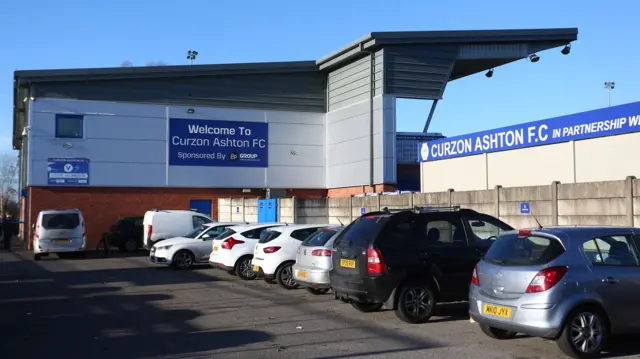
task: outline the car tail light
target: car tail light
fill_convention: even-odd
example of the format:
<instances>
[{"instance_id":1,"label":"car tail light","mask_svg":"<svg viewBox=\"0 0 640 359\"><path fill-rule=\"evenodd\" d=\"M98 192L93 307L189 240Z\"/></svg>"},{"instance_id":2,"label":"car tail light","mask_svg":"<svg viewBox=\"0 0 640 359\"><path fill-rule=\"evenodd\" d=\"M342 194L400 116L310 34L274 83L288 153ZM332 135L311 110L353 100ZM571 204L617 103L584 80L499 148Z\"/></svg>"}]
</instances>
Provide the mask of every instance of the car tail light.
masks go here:
<instances>
[{"instance_id":1,"label":"car tail light","mask_svg":"<svg viewBox=\"0 0 640 359\"><path fill-rule=\"evenodd\" d=\"M245 243L244 241L240 240L236 240L235 238L231 237L223 241L222 245L221 243L221 248L226 249L232 249L235 245Z\"/></svg>"},{"instance_id":2,"label":"car tail light","mask_svg":"<svg viewBox=\"0 0 640 359\"><path fill-rule=\"evenodd\" d=\"M374 248L369 248L367 251L367 272L370 274L381 274L385 272L385 266L383 258L379 250Z\"/></svg>"},{"instance_id":3,"label":"car tail light","mask_svg":"<svg viewBox=\"0 0 640 359\"><path fill-rule=\"evenodd\" d=\"M40 225L38 224L36 225L35 234L35 238L38 239L39 239L39 231Z\"/></svg>"},{"instance_id":4,"label":"car tail light","mask_svg":"<svg viewBox=\"0 0 640 359\"><path fill-rule=\"evenodd\" d=\"M150 239L152 235L153 231L153 229L152 225L148 225L148 237L146 238Z\"/></svg>"},{"instance_id":5,"label":"car tail light","mask_svg":"<svg viewBox=\"0 0 640 359\"><path fill-rule=\"evenodd\" d=\"M479 279L477 271L477 264L474 268L472 276L472 283L477 286L480 286Z\"/></svg>"},{"instance_id":6,"label":"car tail light","mask_svg":"<svg viewBox=\"0 0 640 359\"><path fill-rule=\"evenodd\" d=\"M281 247L277 246L269 246L271 247L267 247L263 248L263 252L266 253L273 253L278 251Z\"/></svg>"},{"instance_id":7,"label":"car tail light","mask_svg":"<svg viewBox=\"0 0 640 359\"><path fill-rule=\"evenodd\" d=\"M567 272L568 268L564 266L553 267L547 268L538 272L534 277L528 287L525 293L536 293L545 291L550 289L554 286L564 277Z\"/></svg>"},{"instance_id":8,"label":"car tail light","mask_svg":"<svg viewBox=\"0 0 640 359\"><path fill-rule=\"evenodd\" d=\"M524 237L533 235L531 230L519 230L518 235L520 237Z\"/></svg>"},{"instance_id":9,"label":"car tail light","mask_svg":"<svg viewBox=\"0 0 640 359\"><path fill-rule=\"evenodd\" d=\"M327 249L317 249L312 251L312 256L319 256L330 257L331 255L331 251Z\"/></svg>"}]
</instances>

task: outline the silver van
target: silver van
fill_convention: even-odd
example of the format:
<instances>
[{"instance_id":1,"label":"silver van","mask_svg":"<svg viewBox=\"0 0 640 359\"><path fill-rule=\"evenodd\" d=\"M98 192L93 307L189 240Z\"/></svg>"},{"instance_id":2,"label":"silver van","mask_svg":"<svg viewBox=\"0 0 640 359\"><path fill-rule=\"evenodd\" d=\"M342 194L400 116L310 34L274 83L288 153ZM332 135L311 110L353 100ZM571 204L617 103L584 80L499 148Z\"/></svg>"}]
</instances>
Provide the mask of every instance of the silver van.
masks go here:
<instances>
[{"instance_id":1,"label":"silver van","mask_svg":"<svg viewBox=\"0 0 640 359\"><path fill-rule=\"evenodd\" d=\"M34 241L33 248L35 260L39 260L42 256L46 256L50 253L56 253L60 257L64 257L73 253L85 253L87 246L86 227L84 219L79 209L63 209L59 210L44 210L39 213L34 228Z\"/></svg>"}]
</instances>

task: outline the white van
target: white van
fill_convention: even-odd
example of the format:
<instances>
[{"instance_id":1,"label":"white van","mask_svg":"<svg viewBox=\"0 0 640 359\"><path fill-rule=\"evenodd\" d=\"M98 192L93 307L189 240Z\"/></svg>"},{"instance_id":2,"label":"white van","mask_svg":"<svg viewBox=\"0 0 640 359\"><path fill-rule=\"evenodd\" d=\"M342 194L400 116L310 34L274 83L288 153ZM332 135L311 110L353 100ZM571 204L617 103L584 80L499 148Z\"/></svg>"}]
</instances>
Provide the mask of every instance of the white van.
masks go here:
<instances>
[{"instance_id":1,"label":"white van","mask_svg":"<svg viewBox=\"0 0 640 359\"><path fill-rule=\"evenodd\" d=\"M82 252L86 253L87 244L86 227L82 212L78 209L63 209L59 210L44 210L39 213L34 228L34 239L33 248L35 260L39 260L42 256L46 256L50 253L56 253L60 258L67 254Z\"/></svg>"},{"instance_id":2,"label":"white van","mask_svg":"<svg viewBox=\"0 0 640 359\"><path fill-rule=\"evenodd\" d=\"M143 235L143 247L148 250L157 242L166 239L175 237L184 236L192 232L206 223L217 222L209 216L190 210L163 210L153 209L146 212L144 216L143 223L144 232Z\"/></svg>"}]
</instances>

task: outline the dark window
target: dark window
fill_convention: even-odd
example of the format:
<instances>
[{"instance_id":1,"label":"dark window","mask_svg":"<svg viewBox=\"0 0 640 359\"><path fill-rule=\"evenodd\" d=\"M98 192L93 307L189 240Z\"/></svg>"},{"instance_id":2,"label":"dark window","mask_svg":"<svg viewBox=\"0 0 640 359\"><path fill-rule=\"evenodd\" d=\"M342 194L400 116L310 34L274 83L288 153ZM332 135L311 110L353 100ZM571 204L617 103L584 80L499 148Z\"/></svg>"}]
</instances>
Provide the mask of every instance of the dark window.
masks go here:
<instances>
[{"instance_id":1,"label":"dark window","mask_svg":"<svg viewBox=\"0 0 640 359\"><path fill-rule=\"evenodd\" d=\"M222 234L226 232L226 228L229 226L225 226L221 225L222 226L217 226L209 229L205 234L209 235L209 238L207 239L212 239L216 238Z\"/></svg>"},{"instance_id":2,"label":"dark window","mask_svg":"<svg viewBox=\"0 0 640 359\"><path fill-rule=\"evenodd\" d=\"M138 218L134 220L134 226L138 227L142 227L143 225L143 218Z\"/></svg>"},{"instance_id":3,"label":"dark window","mask_svg":"<svg viewBox=\"0 0 640 359\"><path fill-rule=\"evenodd\" d=\"M582 247L584 252L590 260L593 265L620 266L639 266L637 250L631 236L620 235L622 236L602 236L585 242Z\"/></svg>"},{"instance_id":4,"label":"dark window","mask_svg":"<svg viewBox=\"0 0 640 359\"><path fill-rule=\"evenodd\" d=\"M200 216L193 216L193 228L197 228L200 227L205 224L212 222L208 218Z\"/></svg>"},{"instance_id":5,"label":"dark window","mask_svg":"<svg viewBox=\"0 0 640 359\"><path fill-rule=\"evenodd\" d=\"M319 228L305 228L307 229L302 229L293 231L291 235L291 237L300 241L304 241L306 239L311 235L318 231Z\"/></svg>"},{"instance_id":6,"label":"dark window","mask_svg":"<svg viewBox=\"0 0 640 359\"><path fill-rule=\"evenodd\" d=\"M490 248L486 254L484 259L490 262L505 265L521 266L534 265L541 265L546 264L553 260L565 252L564 246L558 240L553 238L533 235L527 236L528 235L511 234L509 235L500 236Z\"/></svg>"},{"instance_id":7,"label":"dark window","mask_svg":"<svg viewBox=\"0 0 640 359\"><path fill-rule=\"evenodd\" d=\"M271 231L265 230L260 236L259 243L267 243L277 238L281 235L281 232L277 231Z\"/></svg>"},{"instance_id":8,"label":"dark window","mask_svg":"<svg viewBox=\"0 0 640 359\"><path fill-rule=\"evenodd\" d=\"M513 228L502 222L492 217L484 215L478 214L467 217L468 222L471 230L472 240L479 247L490 247L500 234L504 231L512 230Z\"/></svg>"},{"instance_id":9,"label":"dark window","mask_svg":"<svg viewBox=\"0 0 640 359\"><path fill-rule=\"evenodd\" d=\"M268 228L275 227L276 226L270 226L266 227L262 227L240 233L247 238L254 239L258 239L261 237L261 233L266 229Z\"/></svg>"},{"instance_id":10,"label":"dark window","mask_svg":"<svg viewBox=\"0 0 640 359\"><path fill-rule=\"evenodd\" d=\"M227 228L223 233L218 236L219 239L222 239L230 236L236 233L233 229Z\"/></svg>"},{"instance_id":11,"label":"dark window","mask_svg":"<svg viewBox=\"0 0 640 359\"><path fill-rule=\"evenodd\" d=\"M458 218L427 218L424 235L426 236L426 241L427 245L446 246L467 246L467 241L465 232L461 222Z\"/></svg>"},{"instance_id":12,"label":"dark window","mask_svg":"<svg viewBox=\"0 0 640 359\"><path fill-rule=\"evenodd\" d=\"M357 246L363 248L368 247L380 230L387 223L389 216L364 216L357 219L344 230L336 241L336 244L343 242L350 242L352 246Z\"/></svg>"},{"instance_id":13,"label":"dark window","mask_svg":"<svg viewBox=\"0 0 640 359\"><path fill-rule=\"evenodd\" d=\"M47 214L43 215L42 222L42 227L45 229L74 229L78 227L80 221L79 217L77 213L59 213L57 214Z\"/></svg>"},{"instance_id":14,"label":"dark window","mask_svg":"<svg viewBox=\"0 0 640 359\"><path fill-rule=\"evenodd\" d=\"M417 245L419 241L416 240L419 232L420 218L412 213L401 213L391 218L383 228L379 236L379 245L386 247L391 245L404 247Z\"/></svg>"},{"instance_id":15,"label":"dark window","mask_svg":"<svg viewBox=\"0 0 640 359\"><path fill-rule=\"evenodd\" d=\"M312 235L305 239L302 243L303 246L323 246L338 232L331 230L319 230Z\"/></svg>"},{"instance_id":16,"label":"dark window","mask_svg":"<svg viewBox=\"0 0 640 359\"><path fill-rule=\"evenodd\" d=\"M69 115L59 114L56 115L55 132L55 136L58 138L83 138L83 115Z\"/></svg>"}]
</instances>

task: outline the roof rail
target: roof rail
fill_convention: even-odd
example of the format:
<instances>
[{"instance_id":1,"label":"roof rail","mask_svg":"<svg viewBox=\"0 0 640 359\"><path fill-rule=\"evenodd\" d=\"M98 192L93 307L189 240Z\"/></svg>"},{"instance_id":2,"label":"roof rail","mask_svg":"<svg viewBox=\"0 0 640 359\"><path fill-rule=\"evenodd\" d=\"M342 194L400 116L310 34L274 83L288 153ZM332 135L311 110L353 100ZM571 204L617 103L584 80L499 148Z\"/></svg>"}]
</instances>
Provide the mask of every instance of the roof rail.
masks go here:
<instances>
[{"instance_id":1,"label":"roof rail","mask_svg":"<svg viewBox=\"0 0 640 359\"><path fill-rule=\"evenodd\" d=\"M458 211L462 208L459 206L416 206L412 208L388 209L390 208L386 207L382 208L379 212L386 213L394 213L408 211L412 211L415 213L439 212L447 212Z\"/></svg>"}]
</instances>

